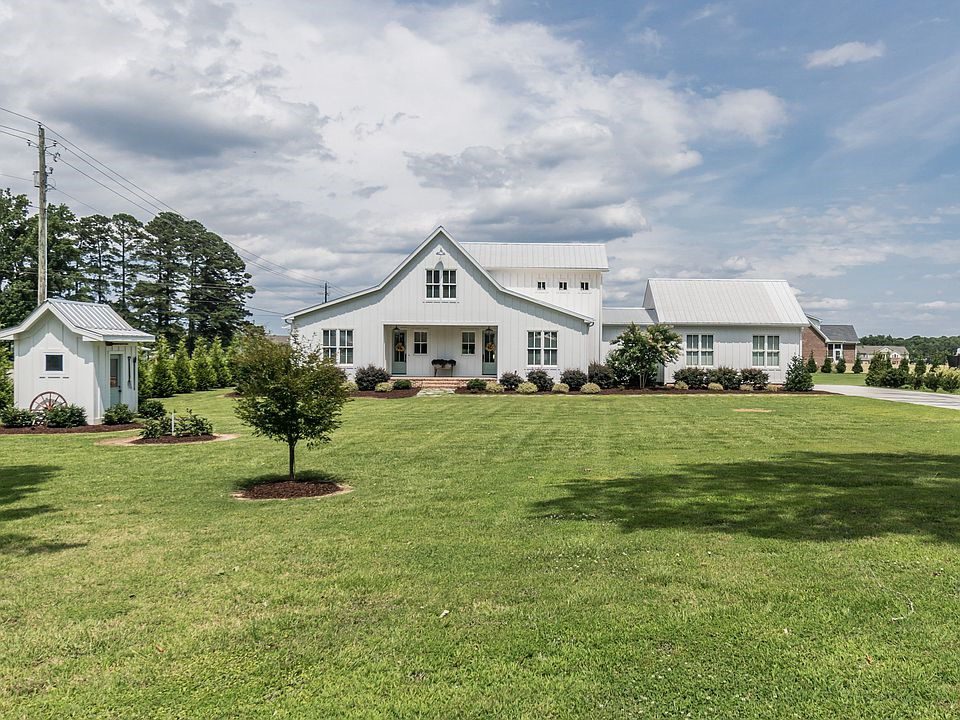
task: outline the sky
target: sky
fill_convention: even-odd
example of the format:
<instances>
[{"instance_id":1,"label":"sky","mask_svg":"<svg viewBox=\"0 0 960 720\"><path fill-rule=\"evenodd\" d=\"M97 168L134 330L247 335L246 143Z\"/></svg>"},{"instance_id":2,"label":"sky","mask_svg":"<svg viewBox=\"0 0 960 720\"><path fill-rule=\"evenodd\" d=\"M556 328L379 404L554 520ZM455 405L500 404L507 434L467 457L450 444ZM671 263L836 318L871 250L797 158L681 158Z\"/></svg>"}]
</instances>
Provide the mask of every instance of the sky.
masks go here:
<instances>
[{"instance_id":1,"label":"sky","mask_svg":"<svg viewBox=\"0 0 960 720\"><path fill-rule=\"evenodd\" d=\"M606 242L611 268L605 280L606 305L640 305L647 277L786 278L807 312L830 322L854 324L860 333L960 335L960 3L951 2L573 2L412 2L275 0L271 2L0 0L0 105L43 122L181 214L198 219L253 258L255 320L279 331L280 314L318 302L328 281L331 298L376 284L440 223L459 241ZM50 202L65 202L82 214L125 211L149 220L151 207L116 196L65 162L116 188L65 148L55 167ZM31 194L36 152L8 134L0 134L0 185ZM0 125L30 130L30 121L0 111Z\"/></svg>"}]
</instances>

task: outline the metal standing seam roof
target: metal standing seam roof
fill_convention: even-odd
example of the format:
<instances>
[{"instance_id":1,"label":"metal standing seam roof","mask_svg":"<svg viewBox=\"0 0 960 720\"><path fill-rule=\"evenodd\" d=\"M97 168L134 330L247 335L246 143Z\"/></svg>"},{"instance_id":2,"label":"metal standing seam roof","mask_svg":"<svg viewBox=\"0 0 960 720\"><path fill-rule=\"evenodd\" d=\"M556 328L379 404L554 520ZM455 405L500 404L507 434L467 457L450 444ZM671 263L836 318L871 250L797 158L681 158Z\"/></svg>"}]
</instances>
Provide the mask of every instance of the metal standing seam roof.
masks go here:
<instances>
[{"instance_id":1,"label":"metal standing seam roof","mask_svg":"<svg viewBox=\"0 0 960 720\"><path fill-rule=\"evenodd\" d=\"M67 300L51 298L32 312L25 321L15 328L9 328L3 331L4 336L12 336L28 329L40 316L44 310L48 308L74 331L108 339L116 338L144 342L152 342L155 337L131 326L110 306L103 304Z\"/></svg>"},{"instance_id":2,"label":"metal standing seam roof","mask_svg":"<svg viewBox=\"0 0 960 720\"><path fill-rule=\"evenodd\" d=\"M718 279L649 279L644 304L654 308L660 322L675 324L759 325L777 325L806 326L809 321L786 280Z\"/></svg>"},{"instance_id":3,"label":"metal standing seam roof","mask_svg":"<svg viewBox=\"0 0 960 720\"><path fill-rule=\"evenodd\" d=\"M460 244L483 268L541 268L564 269L585 269L605 271L609 269L605 245L598 243L513 243L466 242Z\"/></svg>"},{"instance_id":4,"label":"metal standing seam roof","mask_svg":"<svg viewBox=\"0 0 960 720\"><path fill-rule=\"evenodd\" d=\"M628 325L633 322L639 325L649 325L657 323L657 316L656 311L649 308L602 307L602 321L603 325Z\"/></svg>"},{"instance_id":5,"label":"metal standing seam roof","mask_svg":"<svg viewBox=\"0 0 960 720\"><path fill-rule=\"evenodd\" d=\"M852 343L854 344L858 342L859 338L853 325L844 325L822 324L817 327L829 342Z\"/></svg>"}]
</instances>

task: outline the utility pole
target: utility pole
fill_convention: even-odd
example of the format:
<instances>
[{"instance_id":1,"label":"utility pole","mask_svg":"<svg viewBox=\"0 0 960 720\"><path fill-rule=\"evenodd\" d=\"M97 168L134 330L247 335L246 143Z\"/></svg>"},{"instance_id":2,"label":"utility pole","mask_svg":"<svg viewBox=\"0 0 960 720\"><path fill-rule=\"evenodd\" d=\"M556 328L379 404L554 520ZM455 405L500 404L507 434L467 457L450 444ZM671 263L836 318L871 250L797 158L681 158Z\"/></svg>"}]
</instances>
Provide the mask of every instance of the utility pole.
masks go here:
<instances>
[{"instance_id":1,"label":"utility pole","mask_svg":"<svg viewBox=\"0 0 960 720\"><path fill-rule=\"evenodd\" d=\"M47 204L46 200L47 184L47 176L45 136L45 129L42 124L38 124L38 168L36 184L39 190L38 209L38 267L37 302L38 306L45 302L47 298Z\"/></svg>"},{"instance_id":2,"label":"utility pole","mask_svg":"<svg viewBox=\"0 0 960 720\"><path fill-rule=\"evenodd\" d=\"M324 284L324 303L327 303L328 299L328 284L326 281Z\"/></svg>"}]
</instances>

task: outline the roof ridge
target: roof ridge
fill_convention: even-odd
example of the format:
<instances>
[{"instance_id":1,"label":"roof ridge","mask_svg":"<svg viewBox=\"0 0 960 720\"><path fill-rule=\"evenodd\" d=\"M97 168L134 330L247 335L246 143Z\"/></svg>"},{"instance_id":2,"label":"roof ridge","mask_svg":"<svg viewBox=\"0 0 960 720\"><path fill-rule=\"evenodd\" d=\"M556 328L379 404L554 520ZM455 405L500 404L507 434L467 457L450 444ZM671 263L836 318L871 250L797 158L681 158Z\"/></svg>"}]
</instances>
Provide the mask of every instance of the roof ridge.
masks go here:
<instances>
[{"instance_id":1,"label":"roof ridge","mask_svg":"<svg viewBox=\"0 0 960 720\"><path fill-rule=\"evenodd\" d=\"M605 247L606 243L570 242L514 242L492 241L465 241L460 245L495 245L510 246L525 245L546 246L550 245L555 246L568 246L577 245L593 247Z\"/></svg>"}]
</instances>

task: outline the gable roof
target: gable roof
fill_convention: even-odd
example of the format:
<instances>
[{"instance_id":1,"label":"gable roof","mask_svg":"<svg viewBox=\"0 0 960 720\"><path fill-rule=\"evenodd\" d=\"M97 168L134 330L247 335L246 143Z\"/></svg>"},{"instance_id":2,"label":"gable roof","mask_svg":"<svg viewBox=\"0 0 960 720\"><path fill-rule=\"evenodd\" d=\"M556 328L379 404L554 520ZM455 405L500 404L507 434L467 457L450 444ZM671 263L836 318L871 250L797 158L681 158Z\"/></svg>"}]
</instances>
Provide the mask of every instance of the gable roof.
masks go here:
<instances>
[{"instance_id":1,"label":"gable roof","mask_svg":"<svg viewBox=\"0 0 960 720\"><path fill-rule=\"evenodd\" d=\"M855 344L860 340L853 325L821 324L818 328L828 342L841 343L851 343Z\"/></svg>"},{"instance_id":2,"label":"gable roof","mask_svg":"<svg viewBox=\"0 0 960 720\"><path fill-rule=\"evenodd\" d=\"M598 243L514 243L473 242L460 244L480 265L487 269L498 268L585 269L607 271L609 267L605 245Z\"/></svg>"},{"instance_id":3,"label":"gable roof","mask_svg":"<svg viewBox=\"0 0 960 720\"><path fill-rule=\"evenodd\" d=\"M909 355L906 346L888 345L863 345L858 349L862 355L872 356L879 352L887 352L896 353L902 356Z\"/></svg>"},{"instance_id":4,"label":"gable roof","mask_svg":"<svg viewBox=\"0 0 960 720\"><path fill-rule=\"evenodd\" d=\"M482 265L440 225L423 241L382 281L378 285L324 303L320 303L295 311L284 316L282 320L289 322L298 317L317 310L329 308L350 300L377 292L383 289L402 271L408 266L421 251L441 235L463 254L467 260L473 264L482 275L488 281L499 291L505 294L525 301L590 323L594 322L595 318L558 306L506 288L490 275L486 268Z\"/></svg>"},{"instance_id":5,"label":"gable roof","mask_svg":"<svg viewBox=\"0 0 960 720\"><path fill-rule=\"evenodd\" d=\"M602 317L603 325L628 325L632 323L639 325L648 325L657 323L657 314L655 310L650 308L638 308L608 307L604 306L602 310Z\"/></svg>"},{"instance_id":6,"label":"gable roof","mask_svg":"<svg viewBox=\"0 0 960 720\"><path fill-rule=\"evenodd\" d=\"M660 322L674 324L713 325L738 325L807 326L809 321L786 280L718 279L649 279L644 300L644 306L654 308Z\"/></svg>"},{"instance_id":7,"label":"gable roof","mask_svg":"<svg viewBox=\"0 0 960 720\"><path fill-rule=\"evenodd\" d=\"M154 336L131 327L110 305L50 298L35 309L20 325L0 331L0 340L11 339L25 332L47 312L52 312L63 324L86 340L116 342L153 342Z\"/></svg>"}]
</instances>

